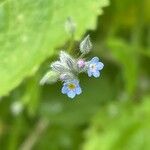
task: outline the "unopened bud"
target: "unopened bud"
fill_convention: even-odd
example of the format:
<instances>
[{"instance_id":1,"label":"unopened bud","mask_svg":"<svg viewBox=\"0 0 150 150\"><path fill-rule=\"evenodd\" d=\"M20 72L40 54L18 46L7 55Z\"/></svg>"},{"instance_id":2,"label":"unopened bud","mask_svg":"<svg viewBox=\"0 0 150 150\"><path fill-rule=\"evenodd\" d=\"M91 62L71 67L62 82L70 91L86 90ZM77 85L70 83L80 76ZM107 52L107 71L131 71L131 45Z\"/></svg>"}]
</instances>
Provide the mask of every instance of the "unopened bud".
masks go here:
<instances>
[{"instance_id":1,"label":"unopened bud","mask_svg":"<svg viewBox=\"0 0 150 150\"><path fill-rule=\"evenodd\" d=\"M65 73L60 75L60 80L63 81L76 79L76 77L71 73Z\"/></svg>"},{"instance_id":2,"label":"unopened bud","mask_svg":"<svg viewBox=\"0 0 150 150\"><path fill-rule=\"evenodd\" d=\"M66 71L70 71L69 70L65 65L66 64L61 63L63 62L57 61L51 64L51 66L52 70L59 73L62 73Z\"/></svg>"},{"instance_id":3,"label":"unopened bud","mask_svg":"<svg viewBox=\"0 0 150 150\"><path fill-rule=\"evenodd\" d=\"M66 65L69 70L71 71L75 71L76 67L75 61L74 58L73 58L67 53L63 51L61 51L60 54L60 62L65 65Z\"/></svg>"},{"instance_id":4,"label":"unopened bud","mask_svg":"<svg viewBox=\"0 0 150 150\"><path fill-rule=\"evenodd\" d=\"M58 73L54 71L50 71L48 72L44 75L40 81L40 85L43 85L47 83L50 84L57 82L57 81L59 78L59 73Z\"/></svg>"},{"instance_id":5,"label":"unopened bud","mask_svg":"<svg viewBox=\"0 0 150 150\"><path fill-rule=\"evenodd\" d=\"M77 66L80 68L84 68L85 66L85 61L82 59L81 59L77 61Z\"/></svg>"},{"instance_id":6,"label":"unopened bud","mask_svg":"<svg viewBox=\"0 0 150 150\"><path fill-rule=\"evenodd\" d=\"M70 17L68 17L66 23L65 24L65 28L68 33L72 35L73 35L76 29L76 26L72 18Z\"/></svg>"},{"instance_id":7,"label":"unopened bud","mask_svg":"<svg viewBox=\"0 0 150 150\"><path fill-rule=\"evenodd\" d=\"M86 54L90 52L92 48L92 44L90 40L90 36L88 34L80 44L80 49L81 53Z\"/></svg>"}]
</instances>

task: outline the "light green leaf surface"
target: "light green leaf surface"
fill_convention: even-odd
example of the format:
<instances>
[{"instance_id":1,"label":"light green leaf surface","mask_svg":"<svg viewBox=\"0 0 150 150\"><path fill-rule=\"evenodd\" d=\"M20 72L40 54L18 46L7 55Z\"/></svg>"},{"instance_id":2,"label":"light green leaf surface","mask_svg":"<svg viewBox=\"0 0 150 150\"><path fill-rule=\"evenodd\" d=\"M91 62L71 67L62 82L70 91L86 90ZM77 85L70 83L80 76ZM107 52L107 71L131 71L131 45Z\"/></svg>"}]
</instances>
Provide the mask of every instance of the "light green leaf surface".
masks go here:
<instances>
[{"instance_id":1,"label":"light green leaf surface","mask_svg":"<svg viewBox=\"0 0 150 150\"><path fill-rule=\"evenodd\" d=\"M37 70L39 66L45 59L54 54L54 49L62 45L66 42L69 37L65 31L64 26L66 19L70 16L73 18L77 25L76 39L79 39L87 29L94 29L96 25L96 19L98 15L102 13L102 7L108 5L108 0L77 0L73 1L63 0L23 0L19 1L15 0L8 0L4 1L1 1L0 6L0 96L6 95L9 91L16 87L25 77L33 74Z\"/></svg>"}]
</instances>

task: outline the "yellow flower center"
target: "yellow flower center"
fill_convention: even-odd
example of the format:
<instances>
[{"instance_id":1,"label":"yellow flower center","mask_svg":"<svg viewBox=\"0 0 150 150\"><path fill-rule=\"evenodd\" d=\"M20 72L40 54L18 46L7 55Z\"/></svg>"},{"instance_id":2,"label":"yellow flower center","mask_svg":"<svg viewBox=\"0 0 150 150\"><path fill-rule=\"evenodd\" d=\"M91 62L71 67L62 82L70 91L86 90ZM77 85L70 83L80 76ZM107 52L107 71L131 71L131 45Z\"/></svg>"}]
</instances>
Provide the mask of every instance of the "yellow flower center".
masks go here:
<instances>
[{"instance_id":1,"label":"yellow flower center","mask_svg":"<svg viewBox=\"0 0 150 150\"><path fill-rule=\"evenodd\" d=\"M68 85L68 88L72 90L75 89L76 85L75 87L75 84L71 83Z\"/></svg>"}]
</instances>

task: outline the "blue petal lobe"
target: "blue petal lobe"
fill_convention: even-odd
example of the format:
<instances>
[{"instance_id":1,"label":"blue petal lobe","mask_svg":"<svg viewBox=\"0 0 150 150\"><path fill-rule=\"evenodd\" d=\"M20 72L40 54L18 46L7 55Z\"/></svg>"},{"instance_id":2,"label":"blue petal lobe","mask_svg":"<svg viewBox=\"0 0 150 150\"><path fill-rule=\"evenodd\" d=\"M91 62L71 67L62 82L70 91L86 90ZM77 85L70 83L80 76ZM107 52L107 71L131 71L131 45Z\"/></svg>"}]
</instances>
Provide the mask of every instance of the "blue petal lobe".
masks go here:
<instances>
[{"instance_id":1,"label":"blue petal lobe","mask_svg":"<svg viewBox=\"0 0 150 150\"><path fill-rule=\"evenodd\" d=\"M74 98L76 94L74 93L76 92L70 91L66 94L69 96L67 97Z\"/></svg>"},{"instance_id":2,"label":"blue petal lobe","mask_svg":"<svg viewBox=\"0 0 150 150\"><path fill-rule=\"evenodd\" d=\"M65 94L68 92L67 86L63 86L61 91L64 95Z\"/></svg>"},{"instance_id":3,"label":"blue petal lobe","mask_svg":"<svg viewBox=\"0 0 150 150\"><path fill-rule=\"evenodd\" d=\"M92 75L92 73L90 69L88 69L88 76L91 77Z\"/></svg>"},{"instance_id":4,"label":"blue petal lobe","mask_svg":"<svg viewBox=\"0 0 150 150\"><path fill-rule=\"evenodd\" d=\"M95 71L94 73L93 71L93 76L97 78L100 76L100 72L99 71Z\"/></svg>"},{"instance_id":5,"label":"blue petal lobe","mask_svg":"<svg viewBox=\"0 0 150 150\"><path fill-rule=\"evenodd\" d=\"M78 95L82 93L82 91L79 85L76 89L76 94L78 94Z\"/></svg>"},{"instance_id":6,"label":"blue petal lobe","mask_svg":"<svg viewBox=\"0 0 150 150\"><path fill-rule=\"evenodd\" d=\"M97 64L97 68L98 70L102 70L104 66L105 65L101 62L98 62Z\"/></svg>"},{"instance_id":7,"label":"blue petal lobe","mask_svg":"<svg viewBox=\"0 0 150 150\"><path fill-rule=\"evenodd\" d=\"M93 57L91 60L91 62L96 62L94 63L99 62L99 58L97 57Z\"/></svg>"},{"instance_id":8,"label":"blue petal lobe","mask_svg":"<svg viewBox=\"0 0 150 150\"><path fill-rule=\"evenodd\" d=\"M74 81L73 79L73 84L74 82L77 86L79 83L79 81L75 79Z\"/></svg>"}]
</instances>

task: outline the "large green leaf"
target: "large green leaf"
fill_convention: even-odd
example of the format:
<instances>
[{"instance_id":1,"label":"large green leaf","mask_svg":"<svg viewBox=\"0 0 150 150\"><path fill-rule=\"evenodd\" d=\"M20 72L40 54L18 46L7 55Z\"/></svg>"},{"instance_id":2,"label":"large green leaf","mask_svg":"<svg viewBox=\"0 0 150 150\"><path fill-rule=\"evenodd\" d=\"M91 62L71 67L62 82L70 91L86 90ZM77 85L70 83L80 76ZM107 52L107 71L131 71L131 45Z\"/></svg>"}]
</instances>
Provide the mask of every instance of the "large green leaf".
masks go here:
<instances>
[{"instance_id":1,"label":"large green leaf","mask_svg":"<svg viewBox=\"0 0 150 150\"><path fill-rule=\"evenodd\" d=\"M0 86L0 96L6 95L9 91L16 87L25 77L32 74L37 70L39 66L45 59L53 54L55 48L62 45L69 37L66 33L64 29L64 24L67 18L71 16L77 24L77 31L75 37L78 40L84 32L88 29L94 29L96 25L96 19L98 15L102 13L102 7L108 5L108 0L77 0L73 1L63 0L23 0L19 1L15 0L7 0L0 3Z\"/></svg>"}]
</instances>

